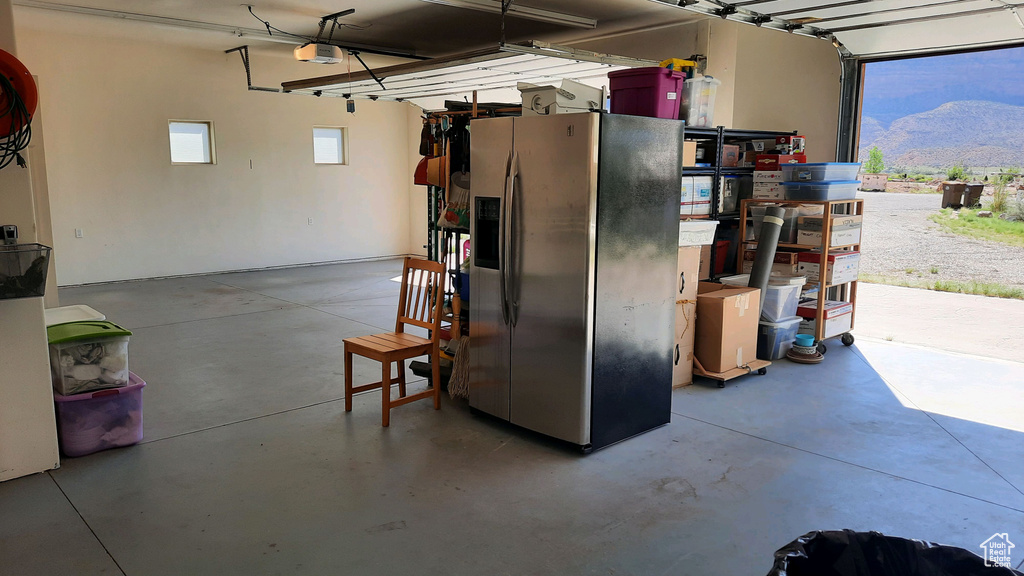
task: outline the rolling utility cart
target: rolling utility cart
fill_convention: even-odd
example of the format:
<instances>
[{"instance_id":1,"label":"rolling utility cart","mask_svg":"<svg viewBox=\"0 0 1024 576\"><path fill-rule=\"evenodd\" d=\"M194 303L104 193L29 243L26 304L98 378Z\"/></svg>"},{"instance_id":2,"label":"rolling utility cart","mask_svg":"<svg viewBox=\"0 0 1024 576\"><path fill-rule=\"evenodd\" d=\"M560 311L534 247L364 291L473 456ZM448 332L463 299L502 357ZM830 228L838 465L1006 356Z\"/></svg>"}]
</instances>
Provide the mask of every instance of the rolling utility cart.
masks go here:
<instances>
[{"instance_id":1,"label":"rolling utility cart","mask_svg":"<svg viewBox=\"0 0 1024 576\"><path fill-rule=\"evenodd\" d=\"M740 238L745 240L752 207L774 205L788 209L782 237L778 245L779 249L799 249L799 273L809 279L803 291L816 290L815 301L802 301L797 314L805 319L798 332L813 334L820 353L824 354L827 350L823 340L838 337L846 347L854 343L853 329L856 310L857 272L859 265L863 210L863 200L859 199L841 200L741 200ZM756 241L744 240L740 245L738 261L742 261L743 246L756 245Z\"/></svg>"},{"instance_id":2,"label":"rolling utility cart","mask_svg":"<svg viewBox=\"0 0 1024 576\"><path fill-rule=\"evenodd\" d=\"M697 359L694 359L693 375L699 376L718 381L718 388L724 388L725 382L752 373L756 371L758 375L767 375L767 367L771 365L771 361L757 359L750 362L746 366L734 368L720 373L706 371Z\"/></svg>"}]
</instances>

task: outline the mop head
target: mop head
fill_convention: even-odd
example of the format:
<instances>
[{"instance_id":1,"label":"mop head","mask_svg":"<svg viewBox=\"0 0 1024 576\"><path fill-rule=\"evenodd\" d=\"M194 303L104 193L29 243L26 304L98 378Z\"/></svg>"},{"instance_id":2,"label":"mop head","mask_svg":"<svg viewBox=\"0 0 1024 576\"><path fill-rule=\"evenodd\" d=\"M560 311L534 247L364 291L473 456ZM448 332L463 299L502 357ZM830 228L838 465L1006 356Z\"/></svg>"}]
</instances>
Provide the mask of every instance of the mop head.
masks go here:
<instances>
[{"instance_id":1,"label":"mop head","mask_svg":"<svg viewBox=\"0 0 1024 576\"><path fill-rule=\"evenodd\" d=\"M448 385L448 391L451 398L464 398L468 399L469 385L468 387L469 375L469 336L464 336L459 339L458 347L455 356L452 373Z\"/></svg>"}]
</instances>

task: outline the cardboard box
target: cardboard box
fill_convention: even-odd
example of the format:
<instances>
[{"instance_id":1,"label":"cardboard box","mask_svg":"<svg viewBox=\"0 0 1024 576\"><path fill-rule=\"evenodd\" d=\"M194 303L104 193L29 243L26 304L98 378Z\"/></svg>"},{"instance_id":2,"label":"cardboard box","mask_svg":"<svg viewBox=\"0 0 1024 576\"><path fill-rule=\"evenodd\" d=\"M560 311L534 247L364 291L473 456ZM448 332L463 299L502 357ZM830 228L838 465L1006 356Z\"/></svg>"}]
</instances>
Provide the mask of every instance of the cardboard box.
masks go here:
<instances>
[{"instance_id":1,"label":"cardboard box","mask_svg":"<svg viewBox=\"0 0 1024 576\"><path fill-rule=\"evenodd\" d=\"M734 167L738 166L740 153L739 146L735 145L723 145L723 153L720 166L727 167Z\"/></svg>"},{"instance_id":2,"label":"cardboard box","mask_svg":"<svg viewBox=\"0 0 1024 576\"><path fill-rule=\"evenodd\" d=\"M777 136L775 143L777 149L784 149L786 154L805 154L806 138L803 136L797 136L789 135L787 136Z\"/></svg>"},{"instance_id":3,"label":"cardboard box","mask_svg":"<svg viewBox=\"0 0 1024 576\"><path fill-rule=\"evenodd\" d=\"M863 222L863 215L841 214L833 214L831 217L831 224L833 228L858 228L862 226ZM823 224L823 217L819 215L813 216L801 216L798 220L798 229L812 231L820 231Z\"/></svg>"},{"instance_id":4,"label":"cardboard box","mask_svg":"<svg viewBox=\"0 0 1024 576\"><path fill-rule=\"evenodd\" d=\"M848 302L826 301L825 305L823 338L831 338L848 332L852 329L853 313L853 304ZM803 318L797 333L806 334L814 334L816 323L815 319L817 300L806 303L801 303L797 311L797 315Z\"/></svg>"},{"instance_id":5,"label":"cardboard box","mask_svg":"<svg viewBox=\"0 0 1024 576\"><path fill-rule=\"evenodd\" d=\"M758 183L764 183L768 182L781 184L784 180L784 173L780 170L755 170L753 174L755 186Z\"/></svg>"},{"instance_id":6,"label":"cardboard box","mask_svg":"<svg viewBox=\"0 0 1024 576\"><path fill-rule=\"evenodd\" d=\"M759 317L760 289L754 288L732 287L714 283L702 282L698 285L694 355L706 371L718 373L746 365L755 359Z\"/></svg>"},{"instance_id":7,"label":"cardboard box","mask_svg":"<svg viewBox=\"0 0 1024 576\"><path fill-rule=\"evenodd\" d=\"M785 200L785 189L781 182L754 182L752 197L755 199L760 199Z\"/></svg>"},{"instance_id":8,"label":"cardboard box","mask_svg":"<svg viewBox=\"0 0 1024 576\"><path fill-rule=\"evenodd\" d=\"M833 247L859 245L861 240L861 228L833 228L830 241L829 246ZM822 242L822 232L818 231L798 230L797 239L797 244L809 246L820 246Z\"/></svg>"},{"instance_id":9,"label":"cardboard box","mask_svg":"<svg viewBox=\"0 0 1024 576\"><path fill-rule=\"evenodd\" d=\"M701 245L699 268L699 280L710 280L711 268L711 245Z\"/></svg>"},{"instance_id":10,"label":"cardboard box","mask_svg":"<svg viewBox=\"0 0 1024 576\"><path fill-rule=\"evenodd\" d=\"M713 184L713 177L697 176L695 177L685 176L682 179L680 216L706 215L710 213L711 199L711 192Z\"/></svg>"},{"instance_id":11,"label":"cardboard box","mask_svg":"<svg viewBox=\"0 0 1024 576\"><path fill-rule=\"evenodd\" d=\"M795 252L777 251L771 269L771 275L784 276L795 276L799 275L798 270L799 265L798 258L800 253ZM756 254L756 249L744 249L741 273L750 273Z\"/></svg>"},{"instance_id":12,"label":"cardboard box","mask_svg":"<svg viewBox=\"0 0 1024 576\"><path fill-rule=\"evenodd\" d=\"M683 142L683 160L682 167L694 167L696 163L696 156L697 142L688 140Z\"/></svg>"},{"instance_id":13,"label":"cardboard box","mask_svg":"<svg viewBox=\"0 0 1024 576\"><path fill-rule=\"evenodd\" d=\"M672 387L676 388L692 383L693 351L695 332L696 301L698 282L697 278L700 262L701 246L696 246L679 247L678 254L679 287L676 295L675 316L675 344L673 352L673 372Z\"/></svg>"},{"instance_id":14,"label":"cardboard box","mask_svg":"<svg viewBox=\"0 0 1024 576\"><path fill-rule=\"evenodd\" d=\"M792 154L788 155L772 154L758 154L756 161L756 170L761 171L776 171L780 170L780 166L784 164L795 163L806 163L806 156L802 154Z\"/></svg>"},{"instance_id":15,"label":"cardboard box","mask_svg":"<svg viewBox=\"0 0 1024 576\"><path fill-rule=\"evenodd\" d=\"M741 158L740 165L746 167L753 167L756 163L756 156L762 152L752 150L748 150L741 153Z\"/></svg>"},{"instance_id":16,"label":"cardboard box","mask_svg":"<svg viewBox=\"0 0 1024 576\"><path fill-rule=\"evenodd\" d=\"M832 215L832 230L829 246L846 246L860 243L863 219L862 215ZM801 216L798 220L797 244L821 246L823 217L819 216Z\"/></svg>"},{"instance_id":17,"label":"cardboard box","mask_svg":"<svg viewBox=\"0 0 1024 576\"><path fill-rule=\"evenodd\" d=\"M854 251L834 251L829 254L826 272L825 283L831 285L840 284L857 280L859 274L860 252ZM798 273L807 277L808 283L819 283L819 275L821 252L817 251L799 253Z\"/></svg>"}]
</instances>

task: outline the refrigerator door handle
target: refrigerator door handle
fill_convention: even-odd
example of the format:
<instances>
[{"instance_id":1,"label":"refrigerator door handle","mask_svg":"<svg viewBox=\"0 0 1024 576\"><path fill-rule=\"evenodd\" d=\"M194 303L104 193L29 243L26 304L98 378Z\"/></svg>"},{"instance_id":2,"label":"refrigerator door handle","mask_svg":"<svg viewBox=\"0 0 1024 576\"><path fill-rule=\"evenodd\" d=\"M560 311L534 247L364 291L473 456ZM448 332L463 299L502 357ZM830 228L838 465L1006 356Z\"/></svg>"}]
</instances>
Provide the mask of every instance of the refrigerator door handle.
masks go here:
<instances>
[{"instance_id":1,"label":"refrigerator door handle","mask_svg":"<svg viewBox=\"0 0 1024 576\"><path fill-rule=\"evenodd\" d=\"M510 321L507 288L507 269L508 265L507 242L507 226L508 218L507 214L509 177L512 163L512 154L510 150L506 161L505 180L501 202L501 211L499 217L499 281L502 318L505 325L509 325Z\"/></svg>"},{"instance_id":2,"label":"refrigerator door handle","mask_svg":"<svg viewBox=\"0 0 1024 576\"><path fill-rule=\"evenodd\" d=\"M508 190L508 234L507 238L508 248L508 258L507 262L508 274L508 285L506 289L509 294L509 315L512 327L516 326L518 318L518 292L516 288L518 280L517 276L518 270L516 265L517 257L515 250L517 241L515 216L516 208L515 194L516 184L519 179L519 156L517 151L512 158Z\"/></svg>"}]
</instances>

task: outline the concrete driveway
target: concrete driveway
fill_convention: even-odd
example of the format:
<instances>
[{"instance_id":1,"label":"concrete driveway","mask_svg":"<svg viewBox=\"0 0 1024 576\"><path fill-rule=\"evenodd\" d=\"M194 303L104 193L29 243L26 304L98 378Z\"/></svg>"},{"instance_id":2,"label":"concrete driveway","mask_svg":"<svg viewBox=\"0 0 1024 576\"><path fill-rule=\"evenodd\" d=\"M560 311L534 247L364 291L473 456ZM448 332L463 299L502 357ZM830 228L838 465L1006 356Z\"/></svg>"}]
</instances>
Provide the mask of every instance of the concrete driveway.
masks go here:
<instances>
[{"instance_id":1,"label":"concrete driveway","mask_svg":"<svg viewBox=\"0 0 1024 576\"><path fill-rule=\"evenodd\" d=\"M1024 248L977 240L943 232L927 217L937 211L940 197L932 194L898 194L861 192L859 197L865 199L865 211L861 274L875 274L908 279L982 281L1024 287ZM860 282L854 334L860 337L919 345L948 351L1020 362L1024 361L1024 301L960 294ZM939 270L937 274L930 273L933 266Z\"/></svg>"}]
</instances>

